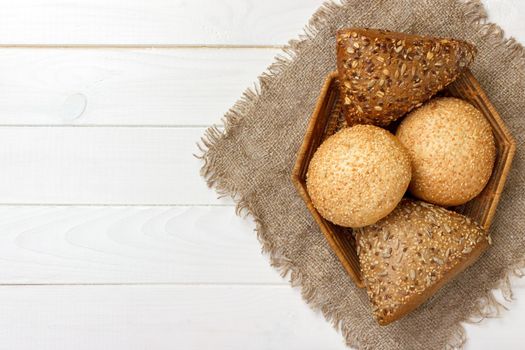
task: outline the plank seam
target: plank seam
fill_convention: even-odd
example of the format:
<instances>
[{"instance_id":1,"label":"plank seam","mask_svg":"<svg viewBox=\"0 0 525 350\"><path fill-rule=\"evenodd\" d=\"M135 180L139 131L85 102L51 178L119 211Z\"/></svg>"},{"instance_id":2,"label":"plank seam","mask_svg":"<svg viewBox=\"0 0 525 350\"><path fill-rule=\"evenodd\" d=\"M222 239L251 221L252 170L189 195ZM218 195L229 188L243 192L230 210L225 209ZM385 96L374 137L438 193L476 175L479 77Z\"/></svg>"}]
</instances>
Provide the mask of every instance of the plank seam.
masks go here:
<instances>
[{"instance_id":1,"label":"plank seam","mask_svg":"<svg viewBox=\"0 0 525 350\"><path fill-rule=\"evenodd\" d=\"M263 282L243 283L236 282L230 283L220 283L222 282L215 283L211 282L207 283L191 283L171 282L135 283L131 282L127 283L126 282L120 283L68 283L0 283L0 287L34 287L57 286L65 286L63 287L72 286L166 286L189 287L191 288L196 287L254 287L252 286L261 287L284 287L289 288L289 284L284 281L281 283L275 283L271 282L267 283Z\"/></svg>"},{"instance_id":2,"label":"plank seam","mask_svg":"<svg viewBox=\"0 0 525 350\"><path fill-rule=\"evenodd\" d=\"M223 204L219 203L215 204L177 204L149 203L144 204L132 203L68 203L0 203L0 207L10 206L29 207L35 206L36 207L45 206L54 207L52 206L61 207L66 207L70 206L79 207L235 207L235 204Z\"/></svg>"},{"instance_id":3,"label":"plank seam","mask_svg":"<svg viewBox=\"0 0 525 350\"><path fill-rule=\"evenodd\" d=\"M67 128L133 128L178 128L182 129L193 128L206 128L210 127L210 124L195 124L191 125L173 124L0 124L0 128L60 128L58 127Z\"/></svg>"},{"instance_id":4,"label":"plank seam","mask_svg":"<svg viewBox=\"0 0 525 350\"><path fill-rule=\"evenodd\" d=\"M207 44L0 44L0 49L125 49L193 49L271 49L281 49L285 47L284 45L245 45L241 44L235 45Z\"/></svg>"}]
</instances>

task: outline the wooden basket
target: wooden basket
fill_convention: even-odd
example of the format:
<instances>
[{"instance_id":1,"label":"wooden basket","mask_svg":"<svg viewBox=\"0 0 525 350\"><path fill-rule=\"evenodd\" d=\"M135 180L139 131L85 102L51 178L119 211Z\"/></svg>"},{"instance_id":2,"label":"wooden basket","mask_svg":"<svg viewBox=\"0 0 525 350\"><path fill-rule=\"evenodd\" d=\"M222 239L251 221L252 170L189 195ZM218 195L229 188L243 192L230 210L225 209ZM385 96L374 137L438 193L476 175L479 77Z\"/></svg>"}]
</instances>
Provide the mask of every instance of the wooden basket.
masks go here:
<instances>
[{"instance_id":1,"label":"wooden basket","mask_svg":"<svg viewBox=\"0 0 525 350\"><path fill-rule=\"evenodd\" d=\"M342 264L357 286L363 287L358 258L356 251L356 243L351 229L338 226L324 219L314 207L306 190L306 175L310 160L317 149L324 139L346 126L339 99L339 90L337 76L335 72L327 77L314 112L312 116L302 145L299 151L292 175L292 180L297 190L303 199L330 245L338 257ZM452 209L458 212L470 217L481 225L484 229L489 229L497 207L515 151L515 142L501 118L489 101L479 84L470 71L467 71L443 91L441 95L458 97L469 102L479 109L491 124L495 138L497 153L493 172L484 190L475 198L464 205Z\"/></svg>"}]
</instances>

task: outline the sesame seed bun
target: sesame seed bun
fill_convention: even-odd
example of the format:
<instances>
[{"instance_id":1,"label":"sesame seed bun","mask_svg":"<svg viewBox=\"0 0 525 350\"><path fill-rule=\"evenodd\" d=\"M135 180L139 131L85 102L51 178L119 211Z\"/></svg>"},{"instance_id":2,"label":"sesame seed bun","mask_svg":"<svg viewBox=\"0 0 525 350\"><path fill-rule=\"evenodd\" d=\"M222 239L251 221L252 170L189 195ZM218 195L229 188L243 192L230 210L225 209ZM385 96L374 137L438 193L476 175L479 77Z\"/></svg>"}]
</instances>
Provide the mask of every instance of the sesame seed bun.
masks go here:
<instances>
[{"instance_id":1,"label":"sesame seed bun","mask_svg":"<svg viewBox=\"0 0 525 350\"><path fill-rule=\"evenodd\" d=\"M480 111L466 101L450 98L436 98L409 114L401 123L396 134L401 143L405 146L411 156L413 175L409 189L414 196L432 203L444 206L453 206L463 204L477 196L483 189L491 176L496 154L495 144L491 126Z\"/></svg>"},{"instance_id":2,"label":"sesame seed bun","mask_svg":"<svg viewBox=\"0 0 525 350\"><path fill-rule=\"evenodd\" d=\"M411 177L411 169L409 157L406 151L394 135L383 129L369 125L358 125L342 130L327 139L318 149L310 162L307 174L307 190L315 207L324 218L338 225L346 227L361 227L372 224L389 214L397 205L406 191Z\"/></svg>"}]
</instances>

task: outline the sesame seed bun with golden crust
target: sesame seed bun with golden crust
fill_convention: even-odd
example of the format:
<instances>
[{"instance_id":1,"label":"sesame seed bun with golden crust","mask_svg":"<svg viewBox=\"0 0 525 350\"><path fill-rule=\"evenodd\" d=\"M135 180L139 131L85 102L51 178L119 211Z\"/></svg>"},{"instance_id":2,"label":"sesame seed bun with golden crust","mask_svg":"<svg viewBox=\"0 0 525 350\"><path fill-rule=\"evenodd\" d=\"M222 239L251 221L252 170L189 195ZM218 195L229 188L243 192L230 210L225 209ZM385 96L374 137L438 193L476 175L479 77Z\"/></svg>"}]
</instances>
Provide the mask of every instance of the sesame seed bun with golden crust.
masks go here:
<instances>
[{"instance_id":1,"label":"sesame seed bun with golden crust","mask_svg":"<svg viewBox=\"0 0 525 350\"><path fill-rule=\"evenodd\" d=\"M405 146L409 153L412 161L413 176L409 189L414 196L429 202L444 206L454 206L463 204L477 196L486 185L492 173L496 153L494 137L489 123L478 109L461 99L447 97L445 98L436 98L409 114L401 123L396 134L401 143Z\"/></svg>"},{"instance_id":2,"label":"sesame seed bun with golden crust","mask_svg":"<svg viewBox=\"0 0 525 350\"><path fill-rule=\"evenodd\" d=\"M357 125L350 128L345 128L324 141L313 156L309 165L306 183L308 192L315 207L324 218L338 225L346 227L362 227L376 222L389 214L401 200L408 187L411 176L411 166L408 154L396 137L386 130L370 125Z\"/></svg>"}]
</instances>

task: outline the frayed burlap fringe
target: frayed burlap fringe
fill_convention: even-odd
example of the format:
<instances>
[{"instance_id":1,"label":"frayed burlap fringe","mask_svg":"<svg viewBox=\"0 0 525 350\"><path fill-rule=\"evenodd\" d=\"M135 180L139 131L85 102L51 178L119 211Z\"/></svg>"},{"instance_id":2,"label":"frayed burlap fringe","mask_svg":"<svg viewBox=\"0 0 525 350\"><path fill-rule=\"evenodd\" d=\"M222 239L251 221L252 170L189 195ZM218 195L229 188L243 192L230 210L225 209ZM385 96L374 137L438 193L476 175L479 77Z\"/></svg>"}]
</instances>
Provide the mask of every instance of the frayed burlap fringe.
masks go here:
<instances>
[{"instance_id":1,"label":"frayed burlap fringe","mask_svg":"<svg viewBox=\"0 0 525 350\"><path fill-rule=\"evenodd\" d=\"M362 342L360 338L343 319L344 310L339 309L337 305L327 303L313 285L306 280L301 272L279 247L275 246L267 239L265 224L260 218L249 197L241 196L235 184L222 176L215 166L216 160L210 152L220 140L225 139L241 125L245 116L255 108L255 102L265 87L288 66L301 51L304 41L312 39L332 15L352 0L344 0L340 3L327 2L312 16L302 35L296 40L292 40L283 48L282 53L275 58L275 62L258 78L258 84L244 92L241 98L225 115L220 126L216 125L209 128L198 145L201 154L197 156L203 161L201 173L209 186L214 188L222 196L230 196L235 200L237 214L251 215L256 223L256 234L262 246L263 253L267 253L271 263L280 273L283 278L288 278L292 286L299 288L304 299L313 309L320 310L324 316L335 328L341 332L348 346L363 349L372 349ZM458 1L471 24L476 27L486 40L506 53L508 59L525 70L525 48L513 38L505 38L503 31L497 24L487 22L487 15L480 0ZM476 310L462 321L469 323L477 323L486 318L497 317L506 307L494 298L494 291L499 289L507 302L513 299L510 277L522 277L525 266L525 257L502 273L498 282L493 285L493 289L477 300ZM445 349L461 349L467 340L464 327L458 321Z\"/></svg>"}]
</instances>

